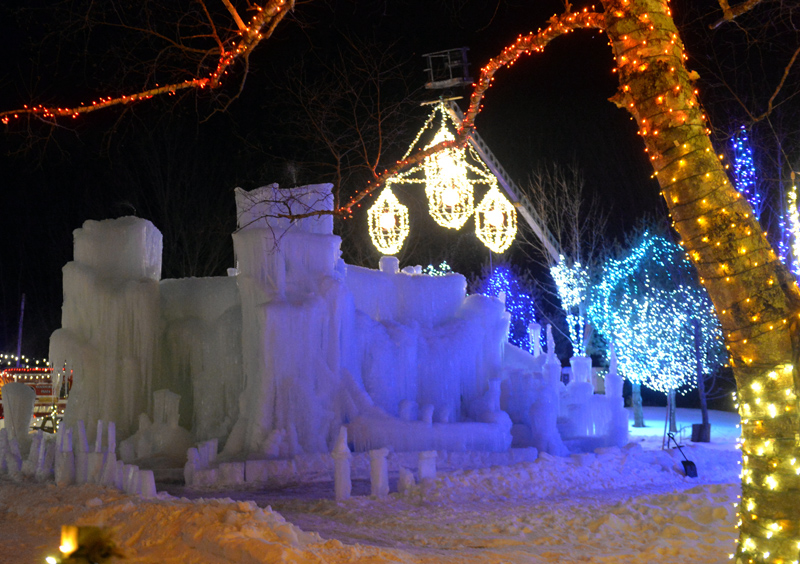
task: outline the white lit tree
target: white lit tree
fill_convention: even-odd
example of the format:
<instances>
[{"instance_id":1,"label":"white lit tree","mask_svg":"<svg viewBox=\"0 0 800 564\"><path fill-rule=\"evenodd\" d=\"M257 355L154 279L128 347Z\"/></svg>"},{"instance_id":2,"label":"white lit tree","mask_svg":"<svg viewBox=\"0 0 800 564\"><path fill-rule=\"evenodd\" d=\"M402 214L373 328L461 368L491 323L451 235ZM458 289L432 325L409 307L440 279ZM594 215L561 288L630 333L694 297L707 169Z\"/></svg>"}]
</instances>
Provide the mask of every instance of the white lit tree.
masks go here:
<instances>
[{"instance_id":1,"label":"white lit tree","mask_svg":"<svg viewBox=\"0 0 800 564\"><path fill-rule=\"evenodd\" d=\"M600 201L586 185L584 177L576 163L567 166L556 166L534 170L527 188L531 202L543 224L552 235L559 254L558 261L548 260L546 264L555 283L556 294L565 315L567 334L574 357L587 355L587 347L591 331L587 316L590 300L591 268L602 246L608 215ZM551 258L541 239L527 230L523 230L520 235L526 246L535 252L528 255L535 261L539 257Z\"/></svg>"}]
</instances>

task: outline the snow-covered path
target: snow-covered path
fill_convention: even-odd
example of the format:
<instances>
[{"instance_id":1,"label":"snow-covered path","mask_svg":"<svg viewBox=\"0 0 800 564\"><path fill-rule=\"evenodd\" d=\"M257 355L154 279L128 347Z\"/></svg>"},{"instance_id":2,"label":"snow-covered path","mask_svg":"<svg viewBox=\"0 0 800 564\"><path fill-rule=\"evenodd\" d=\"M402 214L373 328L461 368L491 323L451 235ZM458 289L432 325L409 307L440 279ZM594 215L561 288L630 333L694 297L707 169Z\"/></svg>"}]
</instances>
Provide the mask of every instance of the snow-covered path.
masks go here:
<instances>
[{"instance_id":1,"label":"snow-covered path","mask_svg":"<svg viewBox=\"0 0 800 564\"><path fill-rule=\"evenodd\" d=\"M94 486L58 488L27 483L0 482L0 563L40 562L56 548L61 523L95 524L110 527L130 563L314 562L503 563L727 563L736 535L733 503L739 494L735 415L715 413L713 444L683 449L698 466L698 479L682 476L679 453L649 448L660 445L659 419L664 410L651 410L651 427L631 433L634 446L567 458L540 457L537 461L501 467L443 473L433 482L419 485L405 495L393 494L383 501L359 495L339 505L333 501L330 483L279 492L245 491L219 493L197 492L193 495L229 496L234 499L182 499L165 495L159 500L143 500Z\"/></svg>"},{"instance_id":2,"label":"snow-covered path","mask_svg":"<svg viewBox=\"0 0 800 564\"><path fill-rule=\"evenodd\" d=\"M326 538L335 538L345 543L362 543L400 549L424 562L616 562L725 562L735 540L734 513L731 501L738 494L738 484L700 485L677 492L645 493L637 488L634 493L619 489L574 497L504 502L473 502L457 505L413 506L392 501L379 506L362 500L343 508L331 503L320 503L296 513L292 510L280 510L285 517L305 530L314 530Z\"/></svg>"}]
</instances>

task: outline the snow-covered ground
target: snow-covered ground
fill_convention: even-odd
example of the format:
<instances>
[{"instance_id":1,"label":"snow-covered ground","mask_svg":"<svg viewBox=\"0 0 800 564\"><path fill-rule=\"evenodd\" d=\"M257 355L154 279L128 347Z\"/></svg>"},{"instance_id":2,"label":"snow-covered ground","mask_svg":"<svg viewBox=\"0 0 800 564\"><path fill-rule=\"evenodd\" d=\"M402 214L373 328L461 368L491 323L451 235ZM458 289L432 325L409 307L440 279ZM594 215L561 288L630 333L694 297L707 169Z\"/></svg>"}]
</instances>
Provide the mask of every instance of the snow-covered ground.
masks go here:
<instances>
[{"instance_id":1,"label":"snow-covered ground","mask_svg":"<svg viewBox=\"0 0 800 564\"><path fill-rule=\"evenodd\" d=\"M733 549L736 536L733 504L739 492L737 439L739 435L737 414L712 411L712 443L700 446L684 441L684 452L697 466L698 478L685 478L678 451L661 451L664 408L646 408L647 429L632 429L629 447L564 458L540 456L538 460L509 466L440 473L435 482L418 485L404 495L393 493L386 499L370 499L367 482L354 482L354 497L343 504L334 503L332 483L315 483L274 491L187 492L176 488L154 500L144 500L98 486L59 486L0 480L0 563L40 563L57 549L61 524L97 525L110 528L128 563L166 563L344 562L497 563L724 563ZM699 411L678 409L679 427L699 422Z\"/></svg>"}]
</instances>

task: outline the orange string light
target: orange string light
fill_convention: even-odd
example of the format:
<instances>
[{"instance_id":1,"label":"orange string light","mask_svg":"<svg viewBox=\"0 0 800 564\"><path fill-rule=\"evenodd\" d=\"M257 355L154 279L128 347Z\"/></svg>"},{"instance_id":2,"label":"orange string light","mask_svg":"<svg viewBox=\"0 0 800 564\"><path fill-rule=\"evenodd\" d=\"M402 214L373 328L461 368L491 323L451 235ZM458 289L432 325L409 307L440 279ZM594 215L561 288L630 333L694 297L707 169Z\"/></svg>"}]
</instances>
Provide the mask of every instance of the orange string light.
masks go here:
<instances>
[{"instance_id":1,"label":"orange string light","mask_svg":"<svg viewBox=\"0 0 800 564\"><path fill-rule=\"evenodd\" d=\"M237 32L240 37L230 50L222 50L215 70L207 77L191 79L163 86L159 86L129 95L101 98L88 104L70 108L51 107L40 105L30 107L26 105L21 109L0 112L0 122L7 124L12 120L28 115L45 120L52 120L62 117L76 118L80 115L118 105L128 104L165 94L172 95L179 91L189 89L214 89L220 87L222 77L233 63L240 59L247 57L262 40L270 36L275 27L294 6L294 0L270 0L263 6L256 7L258 12L253 18L250 25Z\"/></svg>"},{"instance_id":2,"label":"orange string light","mask_svg":"<svg viewBox=\"0 0 800 564\"><path fill-rule=\"evenodd\" d=\"M482 108L481 101L494 79L494 74L503 67L513 65L521 56L541 52L546 45L555 38L578 29L603 29L605 24L604 14L584 9L582 12L568 13L551 17L549 26L543 30L517 37L514 43L504 48L498 56L490 60L481 70L480 77L473 85L474 89L470 99L470 105L457 132L455 140L443 142L422 150L396 163L370 182L365 190L358 192L339 211L342 215L350 213L353 206L382 187L389 178L423 161L427 157L444 149L466 145L469 135L474 127L474 121Z\"/></svg>"}]
</instances>

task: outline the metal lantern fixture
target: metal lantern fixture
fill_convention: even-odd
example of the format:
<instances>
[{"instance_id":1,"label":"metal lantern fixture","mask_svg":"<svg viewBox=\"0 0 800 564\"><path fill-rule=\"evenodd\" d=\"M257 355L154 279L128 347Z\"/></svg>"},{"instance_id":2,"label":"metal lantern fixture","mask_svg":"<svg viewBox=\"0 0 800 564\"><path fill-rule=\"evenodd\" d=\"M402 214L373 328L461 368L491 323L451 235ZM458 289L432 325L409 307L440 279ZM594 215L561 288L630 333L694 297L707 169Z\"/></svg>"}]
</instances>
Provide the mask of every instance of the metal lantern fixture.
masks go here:
<instances>
[{"instance_id":1,"label":"metal lantern fixture","mask_svg":"<svg viewBox=\"0 0 800 564\"><path fill-rule=\"evenodd\" d=\"M426 186L425 190L429 205L429 211L434 220L441 226L452 229L460 229L473 213L473 186L467 175L468 171L464 148L448 148L433 155L425 160L423 164ZM454 140L453 135L448 131L444 123L428 147L447 141Z\"/></svg>"},{"instance_id":2,"label":"metal lantern fixture","mask_svg":"<svg viewBox=\"0 0 800 564\"><path fill-rule=\"evenodd\" d=\"M493 252L502 253L510 247L517 233L517 220L515 207L499 190L497 185L493 185L475 209L476 236Z\"/></svg>"},{"instance_id":3,"label":"metal lantern fixture","mask_svg":"<svg viewBox=\"0 0 800 564\"><path fill-rule=\"evenodd\" d=\"M424 184L431 217L441 226L452 229L460 229L474 213L477 237L492 251L501 253L510 247L517 233L517 205L523 211L529 224L533 222L534 231L547 243L550 239L537 223L535 211L518 196L515 186L507 179L504 171L478 134L473 130L465 147L449 147L425 158L421 163L393 176L389 181L393 184ZM369 211L369 230L373 243L383 254L397 254L409 232L408 209L398 202L388 184ZM428 148L443 142L456 140L452 130L457 130L461 122L460 112L451 99L449 109L444 100L433 103L433 109L401 160L407 159L413 151L424 147ZM479 207L474 206L475 188L481 186L489 188ZM498 179L504 189L516 203L512 204L499 190ZM423 136L431 141L423 141Z\"/></svg>"},{"instance_id":4,"label":"metal lantern fixture","mask_svg":"<svg viewBox=\"0 0 800 564\"><path fill-rule=\"evenodd\" d=\"M368 214L369 233L373 243L379 251L386 255L393 255L399 252L409 232L409 224L408 209L396 197L388 184L381 193L373 206L369 207Z\"/></svg>"}]
</instances>

